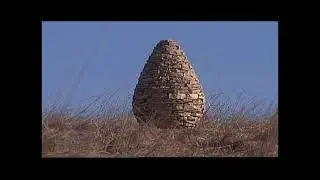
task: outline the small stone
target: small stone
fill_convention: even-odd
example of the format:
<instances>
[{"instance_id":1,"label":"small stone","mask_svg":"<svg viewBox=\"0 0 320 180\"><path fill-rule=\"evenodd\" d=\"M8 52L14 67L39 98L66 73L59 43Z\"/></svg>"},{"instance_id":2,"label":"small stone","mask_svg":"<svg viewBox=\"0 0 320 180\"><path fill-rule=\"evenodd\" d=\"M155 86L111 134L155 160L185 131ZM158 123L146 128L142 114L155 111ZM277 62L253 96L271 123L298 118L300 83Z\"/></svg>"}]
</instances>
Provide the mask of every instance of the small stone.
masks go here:
<instances>
[{"instance_id":1,"label":"small stone","mask_svg":"<svg viewBox=\"0 0 320 180\"><path fill-rule=\"evenodd\" d=\"M201 117L203 115L199 113L195 113L196 118L197 117Z\"/></svg>"},{"instance_id":2,"label":"small stone","mask_svg":"<svg viewBox=\"0 0 320 180\"><path fill-rule=\"evenodd\" d=\"M177 110L183 110L183 105L179 104L177 104L176 107Z\"/></svg>"},{"instance_id":3,"label":"small stone","mask_svg":"<svg viewBox=\"0 0 320 180\"><path fill-rule=\"evenodd\" d=\"M177 94L177 99L185 99L186 98L186 94Z\"/></svg>"},{"instance_id":4,"label":"small stone","mask_svg":"<svg viewBox=\"0 0 320 180\"><path fill-rule=\"evenodd\" d=\"M193 105L188 104L184 104L183 110L184 109L186 111L193 111L194 109Z\"/></svg>"},{"instance_id":5,"label":"small stone","mask_svg":"<svg viewBox=\"0 0 320 180\"><path fill-rule=\"evenodd\" d=\"M198 97L202 99L204 98L204 94L203 93L199 93Z\"/></svg>"},{"instance_id":6,"label":"small stone","mask_svg":"<svg viewBox=\"0 0 320 180\"><path fill-rule=\"evenodd\" d=\"M192 99L198 99L198 94L189 94L189 95L191 98Z\"/></svg>"}]
</instances>

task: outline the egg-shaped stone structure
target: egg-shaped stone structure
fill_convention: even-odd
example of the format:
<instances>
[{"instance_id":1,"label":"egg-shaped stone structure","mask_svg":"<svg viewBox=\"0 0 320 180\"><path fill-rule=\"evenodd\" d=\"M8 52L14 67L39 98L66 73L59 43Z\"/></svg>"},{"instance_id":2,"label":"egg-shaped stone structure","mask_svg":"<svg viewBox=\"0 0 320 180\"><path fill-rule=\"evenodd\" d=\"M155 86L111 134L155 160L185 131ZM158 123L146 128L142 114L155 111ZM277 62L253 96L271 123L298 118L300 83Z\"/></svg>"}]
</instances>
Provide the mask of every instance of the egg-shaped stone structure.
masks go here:
<instances>
[{"instance_id":1,"label":"egg-shaped stone structure","mask_svg":"<svg viewBox=\"0 0 320 180\"><path fill-rule=\"evenodd\" d=\"M164 128L187 127L191 128L196 127L203 116L205 108L205 97L204 92L197 75L192 65L187 58L181 46L174 40L161 40L154 48L141 73L134 91L132 106L133 113L139 123L147 122L155 125L160 128Z\"/></svg>"}]
</instances>

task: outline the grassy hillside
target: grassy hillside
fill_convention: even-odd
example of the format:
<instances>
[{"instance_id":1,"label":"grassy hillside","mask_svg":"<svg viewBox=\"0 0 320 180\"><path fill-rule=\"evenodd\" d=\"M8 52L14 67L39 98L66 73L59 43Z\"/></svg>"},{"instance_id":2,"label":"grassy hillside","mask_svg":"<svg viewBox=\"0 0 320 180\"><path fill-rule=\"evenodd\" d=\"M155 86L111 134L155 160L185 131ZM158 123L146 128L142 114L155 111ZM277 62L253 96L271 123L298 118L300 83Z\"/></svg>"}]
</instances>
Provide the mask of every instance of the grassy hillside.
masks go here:
<instances>
[{"instance_id":1,"label":"grassy hillside","mask_svg":"<svg viewBox=\"0 0 320 180\"><path fill-rule=\"evenodd\" d=\"M42 151L43 157L172 157L201 156L210 157L215 156L230 157L273 157L277 156L278 150L278 121L277 116L272 117L264 113L259 113L257 104L251 102L230 104L225 101L219 101L216 100L208 106L205 118L196 129L171 129L163 130L151 126L138 124L131 113L124 113L116 115L105 110L108 114L90 113L86 115L79 113L75 115L71 115L66 113L52 112L48 113L43 117L42 128Z\"/></svg>"}]
</instances>

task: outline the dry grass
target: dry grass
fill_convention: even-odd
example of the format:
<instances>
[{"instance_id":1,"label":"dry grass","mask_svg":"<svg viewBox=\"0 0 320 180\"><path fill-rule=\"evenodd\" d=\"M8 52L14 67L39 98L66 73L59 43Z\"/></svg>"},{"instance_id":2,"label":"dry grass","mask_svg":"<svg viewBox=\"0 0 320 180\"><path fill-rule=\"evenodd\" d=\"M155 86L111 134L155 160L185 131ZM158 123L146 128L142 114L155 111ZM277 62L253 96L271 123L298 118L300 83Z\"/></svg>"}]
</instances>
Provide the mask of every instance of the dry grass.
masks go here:
<instances>
[{"instance_id":1,"label":"dry grass","mask_svg":"<svg viewBox=\"0 0 320 180\"><path fill-rule=\"evenodd\" d=\"M132 115L123 116L119 116L115 118L99 117L95 117L85 118L56 115L52 114L43 119L42 146L42 151L43 157L188 157L193 156L204 157L215 157L219 156L226 157L255 157L259 156L266 157L273 157L277 156L278 148L278 121L270 118L263 121L249 121L243 120L224 122L204 119L198 128L190 130L186 129L161 129L139 124L135 121Z\"/></svg>"},{"instance_id":2,"label":"dry grass","mask_svg":"<svg viewBox=\"0 0 320 180\"><path fill-rule=\"evenodd\" d=\"M278 121L277 116L271 117L271 114L278 108L270 106L266 109L261 107L261 102L250 99L248 101L240 95L235 102L228 99L221 99L221 93L215 93L215 95L207 97L205 117L197 129L161 129L143 124L138 124L131 112L127 113L130 107L121 105L111 101L113 93L109 96L103 94L98 96L82 107L77 108L81 111L70 113L66 105L57 103L53 106L43 115L42 126L42 153L43 157L196 157L274 157L278 156Z\"/></svg>"}]
</instances>

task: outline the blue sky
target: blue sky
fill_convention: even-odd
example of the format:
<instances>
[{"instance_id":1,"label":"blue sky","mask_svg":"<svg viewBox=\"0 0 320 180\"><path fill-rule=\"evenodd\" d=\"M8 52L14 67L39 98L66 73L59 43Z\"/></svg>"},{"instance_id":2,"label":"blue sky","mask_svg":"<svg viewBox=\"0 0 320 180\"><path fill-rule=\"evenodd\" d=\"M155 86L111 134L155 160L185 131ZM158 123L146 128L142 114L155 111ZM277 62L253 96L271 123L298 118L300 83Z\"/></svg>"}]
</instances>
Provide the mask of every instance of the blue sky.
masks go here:
<instances>
[{"instance_id":1,"label":"blue sky","mask_svg":"<svg viewBox=\"0 0 320 180\"><path fill-rule=\"evenodd\" d=\"M120 100L130 100L140 73L147 59L157 42L163 39L174 39L179 42L196 71L207 95L221 90L224 95L235 99L241 92L248 98L255 97L266 102L273 102L278 96L278 22L272 22L194 22L71 22L64 22L43 22L42 27L42 91L43 107L53 102L59 97L59 91L64 96L70 96L70 103L75 104L80 103L81 100L109 91L107 95L118 90L114 97ZM76 88L70 91L77 78L80 71L82 76ZM72 91L72 96L67 95Z\"/></svg>"}]
</instances>

